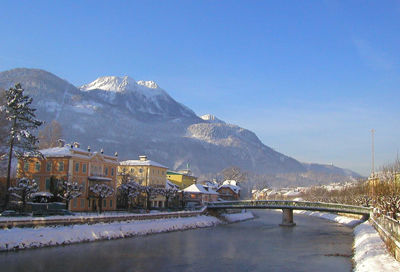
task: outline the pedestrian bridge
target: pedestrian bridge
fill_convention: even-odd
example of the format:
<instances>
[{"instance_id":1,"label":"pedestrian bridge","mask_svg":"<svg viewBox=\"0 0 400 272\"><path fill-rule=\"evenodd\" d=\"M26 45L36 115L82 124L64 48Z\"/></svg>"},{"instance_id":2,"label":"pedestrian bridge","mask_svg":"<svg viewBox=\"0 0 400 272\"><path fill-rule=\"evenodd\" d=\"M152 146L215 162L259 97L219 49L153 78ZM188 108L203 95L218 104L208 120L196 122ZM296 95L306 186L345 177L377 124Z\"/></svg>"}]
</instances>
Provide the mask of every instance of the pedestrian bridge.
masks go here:
<instances>
[{"instance_id":1,"label":"pedestrian bridge","mask_svg":"<svg viewBox=\"0 0 400 272\"><path fill-rule=\"evenodd\" d=\"M216 211L226 209L282 209L283 213L281 226L294 226L295 224L293 220L293 210L299 210L316 211L338 213L342 213L362 215L364 219L368 219L371 212L372 212L372 208L368 207L356 206L333 203L299 201L279 200L242 200L240 201L234 201L212 202L207 203L207 209Z\"/></svg>"}]
</instances>

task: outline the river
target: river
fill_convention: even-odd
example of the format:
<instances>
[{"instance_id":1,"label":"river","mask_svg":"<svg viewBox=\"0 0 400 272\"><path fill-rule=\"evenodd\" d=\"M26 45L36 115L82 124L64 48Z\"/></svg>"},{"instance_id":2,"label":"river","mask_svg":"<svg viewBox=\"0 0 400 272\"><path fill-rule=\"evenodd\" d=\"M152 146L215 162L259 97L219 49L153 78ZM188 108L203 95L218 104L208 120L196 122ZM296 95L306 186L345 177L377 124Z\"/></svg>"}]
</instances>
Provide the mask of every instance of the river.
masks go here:
<instances>
[{"instance_id":1,"label":"river","mask_svg":"<svg viewBox=\"0 0 400 272\"><path fill-rule=\"evenodd\" d=\"M115 240L70 245L66 246L17 251L0 253L0 271L134 271L260 271L351 271L352 267L351 257L353 237L351 228L319 218L301 215L295 215L296 227L280 227L281 213L273 211L255 211L256 219L244 222L201 229L197 229Z\"/></svg>"}]
</instances>

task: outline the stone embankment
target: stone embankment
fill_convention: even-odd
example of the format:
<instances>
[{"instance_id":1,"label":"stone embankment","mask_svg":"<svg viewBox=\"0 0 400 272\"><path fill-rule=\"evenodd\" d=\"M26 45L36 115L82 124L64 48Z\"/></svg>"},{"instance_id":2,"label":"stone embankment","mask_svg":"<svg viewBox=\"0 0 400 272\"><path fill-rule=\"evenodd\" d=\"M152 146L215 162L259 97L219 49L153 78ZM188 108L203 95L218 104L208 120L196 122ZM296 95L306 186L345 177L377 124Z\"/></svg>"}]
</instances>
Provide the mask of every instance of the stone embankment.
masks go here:
<instances>
[{"instance_id":1,"label":"stone embankment","mask_svg":"<svg viewBox=\"0 0 400 272\"><path fill-rule=\"evenodd\" d=\"M51 226L45 226L30 228L23 228L15 227L8 229L8 228L0 230L0 251L6 251L50 246L65 245L75 243L114 239L138 236L166 232L198 228L211 227L224 222L215 217L206 215L200 215L205 211L201 211L190 217L187 212L184 216L170 218L171 214L164 213L162 214L139 215L141 220L134 219L134 220L121 221L121 217L116 221L106 223L102 217L102 223L87 224L89 223ZM226 217L229 222L235 222L249 219L253 217L252 213L248 212L227 215Z\"/></svg>"}]
</instances>

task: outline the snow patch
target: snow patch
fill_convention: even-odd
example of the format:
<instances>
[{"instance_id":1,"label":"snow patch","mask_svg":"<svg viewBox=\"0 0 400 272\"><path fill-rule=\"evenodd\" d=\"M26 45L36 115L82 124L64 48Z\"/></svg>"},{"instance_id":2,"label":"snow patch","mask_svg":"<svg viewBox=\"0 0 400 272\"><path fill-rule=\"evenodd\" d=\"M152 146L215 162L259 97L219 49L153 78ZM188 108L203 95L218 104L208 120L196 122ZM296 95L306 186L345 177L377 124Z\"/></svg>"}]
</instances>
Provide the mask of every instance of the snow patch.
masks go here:
<instances>
[{"instance_id":1,"label":"snow patch","mask_svg":"<svg viewBox=\"0 0 400 272\"><path fill-rule=\"evenodd\" d=\"M356 227L354 230L355 239L354 244L354 252L355 250L354 258L356 266L355 266L354 272L375 271L400 271L400 263L395 260L387 251L384 243L377 232L369 222L364 222Z\"/></svg>"},{"instance_id":2,"label":"snow patch","mask_svg":"<svg viewBox=\"0 0 400 272\"><path fill-rule=\"evenodd\" d=\"M222 222L213 216L202 216L179 218L118 222L110 223L106 224L104 223L88 225L89 224L51 227L27 228L16 228L0 230L0 251L5 251L19 249L35 248L49 246L63 245L75 243L102 240L106 240L143 235L173 231L214 226Z\"/></svg>"}]
</instances>

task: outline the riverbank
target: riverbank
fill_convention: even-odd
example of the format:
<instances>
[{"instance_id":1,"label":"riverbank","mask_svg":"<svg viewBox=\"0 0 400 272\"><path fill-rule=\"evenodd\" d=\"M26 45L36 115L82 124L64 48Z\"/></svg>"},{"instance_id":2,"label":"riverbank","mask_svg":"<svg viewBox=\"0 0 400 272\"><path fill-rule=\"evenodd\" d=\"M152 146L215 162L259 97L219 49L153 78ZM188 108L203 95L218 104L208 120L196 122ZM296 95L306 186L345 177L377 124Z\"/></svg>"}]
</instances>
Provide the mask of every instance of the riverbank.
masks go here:
<instances>
[{"instance_id":1,"label":"riverbank","mask_svg":"<svg viewBox=\"0 0 400 272\"><path fill-rule=\"evenodd\" d=\"M339 223L353 228L354 238L354 254L353 258L354 264L354 272L383 271L400 271L400 263L392 256L388 252L384 243L378 233L368 221L364 222L360 220L328 213L303 211L295 211L296 214L300 214L319 217Z\"/></svg>"},{"instance_id":2,"label":"riverbank","mask_svg":"<svg viewBox=\"0 0 400 272\"><path fill-rule=\"evenodd\" d=\"M153 234L158 233L199 228L211 227L224 222L212 216L201 215L192 217L143 220L136 220L108 223L84 224L65 226L44 227L30 228L13 228L0 230L0 251L6 251L33 248L52 246L65 245L76 243L115 239ZM225 215L229 222L235 222L247 220L253 217L252 212L246 212L242 213Z\"/></svg>"}]
</instances>

